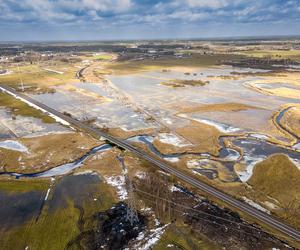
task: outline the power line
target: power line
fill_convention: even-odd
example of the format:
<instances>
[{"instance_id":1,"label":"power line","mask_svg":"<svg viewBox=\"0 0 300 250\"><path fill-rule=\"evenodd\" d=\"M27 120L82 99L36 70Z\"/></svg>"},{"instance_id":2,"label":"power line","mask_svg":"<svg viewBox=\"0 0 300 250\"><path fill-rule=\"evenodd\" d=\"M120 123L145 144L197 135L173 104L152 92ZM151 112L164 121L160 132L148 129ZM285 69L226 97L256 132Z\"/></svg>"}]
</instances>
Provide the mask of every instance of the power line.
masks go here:
<instances>
[{"instance_id":1,"label":"power line","mask_svg":"<svg viewBox=\"0 0 300 250\"><path fill-rule=\"evenodd\" d=\"M229 228L226 225L222 224L197 216L186 213L187 216L197 219L208 222L214 225L218 225L222 227ZM247 234L248 235L258 237L255 234L243 231L243 234ZM185 213L185 211L173 208L172 209L172 210L181 213ZM256 231L260 234L262 233L260 232L266 233L267 235L267 233L254 227L252 229L258 230ZM230 230L235 231L241 232L240 229L236 228L230 228ZM270 242L274 242L274 239L264 238L264 240L266 240ZM155 201L146 198L142 198L150 202L155 203ZM245 225L243 226L250 227L246 225ZM199 210L198 212L200 212Z\"/></svg>"},{"instance_id":2,"label":"power line","mask_svg":"<svg viewBox=\"0 0 300 250\"><path fill-rule=\"evenodd\" d=\"M240 226L243 226L252 229L259 230L261 230L253 226L249 226L229 219L226 219L222 217L214 215L211 214L203 211L200 211L196 209L186 206L182 204L177 203L171 200L166 199L149 193L139 189L135 188L134 187L134 191L136 191L147 195L156 198L169 202L173 204L181 207L187 209L194 211L200 214L205 214L205 215L220 219L221 220L231 223L234 223Z\"/></svg>"}]
</instances>

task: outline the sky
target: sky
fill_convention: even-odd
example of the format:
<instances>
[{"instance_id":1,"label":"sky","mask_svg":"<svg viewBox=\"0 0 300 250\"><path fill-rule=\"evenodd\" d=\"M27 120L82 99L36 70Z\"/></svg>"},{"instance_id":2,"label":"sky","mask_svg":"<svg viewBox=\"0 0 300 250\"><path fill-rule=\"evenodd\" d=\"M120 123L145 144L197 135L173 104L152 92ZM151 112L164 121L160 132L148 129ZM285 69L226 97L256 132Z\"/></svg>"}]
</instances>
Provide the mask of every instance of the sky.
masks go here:
<instances>
[{"instance_id":1,"label":"sky","mask_svg":"<svg viewBox=\"0 0 300 250\"><path fill-rule=\"evenodd\" d=\"M257 36L300 35L300 0L32 0L0 0L0 41L33 41L38 40L42 41L55 40L110 40L145 39L178 39L224 37Z\"/></svg>"}]
</instances>

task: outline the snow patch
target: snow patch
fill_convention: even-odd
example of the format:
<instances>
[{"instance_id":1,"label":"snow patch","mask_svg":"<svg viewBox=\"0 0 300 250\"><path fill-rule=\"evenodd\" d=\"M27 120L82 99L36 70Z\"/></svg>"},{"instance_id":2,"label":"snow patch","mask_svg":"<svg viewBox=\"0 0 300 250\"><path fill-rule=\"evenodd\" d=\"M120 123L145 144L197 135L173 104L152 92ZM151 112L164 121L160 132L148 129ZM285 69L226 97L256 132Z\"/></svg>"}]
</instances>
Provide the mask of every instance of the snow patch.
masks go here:
<instances>
[{"instance_id":1,"label":"snow patch","mask_svg":"<svg viewBox=\"0 0 300 250\"><path fill-rule=\"evenodd\" d=\"M170 187L170 191L173 192L182 192L182 190L177 187L173 185L173 186Z\"/></svg>"},{"instance_id":2,"label":"snow patch","mask_svg":"<svg viewBox=\"0 0 300 250\"><path fill-rule=\"evenodd\" d=\"M47 200L51 189L49 187L46 194L46 195L44 199L46 201Z\"/></svg>"},{"instance_id":3,"label":"snow patch","mask_svg":"<svg viewBox=\"0 0 300 250\"><path fill-rule=\"evenodd\" d=\"M128 198L128 194L126 188L125 177L120 175L121 176L115 176L105 177L106 182L110 185L116 188L117 189L117 193L119 197L120 200L124 200Z\"/></svg>"},{"instance_id":4,"label":"snow patch","mask_svg":"<svg viewBox=\"0 0 300 250\"><path fill-rule=\"evenodd\" d=\"M244 160L246 164L246 168L245 171L236 171L237 175L238 173L239 179L243 182L247 182L251 177L253 173L254 166L258 163L264 160L265 160L266 157L265 156L261 156L253 157L245 154L244 156Z\"/></svg>"},{"instance_id":5,"label":"snow patch","mask_svg":"<svg viewBox=\"0 0 300 250\"><path fill-rule=\"evenodd\" d=\"M268 201L265 201L264 204L268 207L273 210L276 209L280 208L279 207L273 203Z\"/></svg>"},{"instance_id":6,"label":"snow patch","mask_svg":"<svg viewBox=\"0 0 300 250\"><path fill-rule=\"evenodd\" d=\"M224 159L224 160L229 161L237 161L240 157L240 153L233 149L227 148L228 154Z\"/></svg>"},{"instance_id":7,"label":"snow patch","mask_svg":"<svg viewBox=\"0 0 300 250\"><path fill-rule=\"evenodd\" d=\"M268 140L269 138L267 135L255 133L250 134L251 137L262 140Z\"/></svg>"},{"instance_id":8,"label":"snow patch","mask_svg":"<svg viewBox=\"0 0 300 250\"><path fill-rule=\"evenodd\" d=\"M59 71L47 68L43 68L44 70L55 73L60 74L64 74L64 72Z\"/></svg>"},{"instance_id":9,"label":"snow patch","mask_svg":"<svg viewBox=\"0 0 300 250\"><path fill-rule=\"evenodd\" d=\"M133 249L141 250L145 250L152 249L152 248L160 239L166 228L169 224L165 224L167 225L164 225L155 229L151 229L149 235L145 237L144 233L142 232L138 235L137 240L142 241L135 245Z\"/></svg>"},{"instance_id":10,"label":"snow patch","mask_svg":"<svg viewBox=\"0 0 300 250\"><path fill-rule=\"evenodd\" d=\"M299 150L300 150L300 142L294 145L293 146L294 149Z\"/></svg>"},{"instance_id":11,"label":"snow patch","mask_svg":"<svg viewBox=\"0 0 300 250\"><path fill-rule=\"evenodd\" d=\"M76 175L74 176L82 175L97 175L97 173L91 170L87 170L85 171L77 172L72 175Z\"/></svg>"},{"instance_id":12,"label":"snow patch","mask_svg":"<svg viewBox=\"0 0 300 250\"><path fill-rule=\"evenodd\" d=\"M168 133L160 133L158 136L158 140L163 143L173 145L179 147L183 147L190 146L191 144L187 142L186 142L181 138L180 138L174 134Z\"/></svg>"},{"instance_id":13,"label":"snow patch","mask_svg":"<svg viewBox=\"0 0 300 250\"><path fill-rule=\"evenodd\" d=\"M167 117L168 118L164 118L162 119L166 124L170 125L174 124L173 123L171 119Z\"/></svg>"},{"instance_id":14,"label":"snow patch","mask_svg":"<svg viewBox=\"0 0 300 250\"><path fill-rule=\"evenodd\" d=\"M291 158L289 156L290 161L300 170L300 160L299 159Z\"/></svg>"},{"instance_id":15,"label":"snow patch","mask_svg":"<svg viewBox=\"0 0 300 250\"><path fill-rule=\"evenodd\" d=\"M260 205L249 199L245 197L242 197L243 200L250 205L255 208L268 214L270 214L270 211L264 208Z\"/></svg>"},{"instance_id":16,"label":"snow patch","mask_svg":"<svg viewBox=\"0 0 300 250\"><path fill-rule=\"evenodd\" d=\"M212 126L219 130L220 132L225 133L231 133L235 132L240 131L240 128L238 128L225 124L221 123L206 119L202 119L192 118L194 120L205 124L208 125Z\"/></svg>"},{"instance_id":17,"label":"snow patch","mask_svg":"<svg viewBox=\"0 0 300 250\"><path fill-rule=\"evenodd\" d=\"M126 140L126 141L131 142L142 143L146 143L143 140L143 139L151 143L153 143L153 139L154 140L152 136L142 135L141 136L137 136L131 137L127 139Z\"/></svg>"},{"instance_id":18,"label":"snow patch","mask_svg":"<svg viewBox=\"0 0 300 250\"><path fill-rule=\"evenodd\" d=\"M179 158L177 157L164 157L163 159L169 162L174 163L179 161Z\"/></svg>"},{"instance_id":19,"label":"snow patch","mask_svg":"<svg viewBox=\"0 0 300 250\"><path fill-rule=\"evenodd\" d=\"M17 151L25 153L29 153L29 151L27 147L20 143L16 141L11 140L7 140L5 141L0 141L0 148L5 148L5 149Z\"/></svg>"},{"instance_id":20,"label":"snow patch","mask_svg":"<svg viewBox=\"0 0 300 250\"><path fill-rule=\"evenodd\" d=\"M4 73L0 73L0 76L8 75L13 73L13 71L6 70Z\"/></svg>"},{"instance_id":21,"label":"snow patch","mask_svg":"<svg viewBox=\"0 0 300 250\"><path fill-rule=\"evenodd\" d=\"M141 171L138 171L135 176L140 179L145 179L146 177L146 173Z\"/></svg>"}]
</instances>

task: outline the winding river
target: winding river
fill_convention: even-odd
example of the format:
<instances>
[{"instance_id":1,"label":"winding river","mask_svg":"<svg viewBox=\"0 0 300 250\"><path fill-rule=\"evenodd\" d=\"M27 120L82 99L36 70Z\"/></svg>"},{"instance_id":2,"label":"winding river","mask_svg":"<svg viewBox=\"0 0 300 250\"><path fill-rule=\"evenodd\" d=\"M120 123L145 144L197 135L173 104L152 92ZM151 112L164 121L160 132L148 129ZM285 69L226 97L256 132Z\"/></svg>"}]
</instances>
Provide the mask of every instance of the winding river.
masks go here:
<instances>
[{"instance_id":1,"label":"winding river","mask_svg":"<svg viewBox=\"0 0 300 250\"><path fill-rule=\"evenodd\" d=\"M265 159L273 154L280 153L286 154L298 167L300 170L300 153L295 147L283 147L280 145L268 142L266 136L249 133L242 137L241 136L225 135L219 137L219 143L221 147L217 156L206 153L199 153L189 152L169 154L163 154L153 144L155 137L150 135L139 135L128 138L126 141L132 143L142 143L155 155L169 162L176 162L180 160L180 157L188 155L194 156L198 156L199 162L205 160L221 162L229 171L234 172L234 165L238 162L244 163L248 168L243 172L238 173L238 177L237 181L247 181L251 176L255 164ZM33 173L25 173L25 174L14 172L0 172L0 175L9 175L17 178L21 178L25 177L30 178L41 178L59 176L64 175L81 166L87 158L97 153L106 151L113 147L109 144L103 144L92 149L84 155L75 161L52 168L44 171ZM212 169L203 169L195 168L194 170L212 179L216 174L216 170ZM280 123L284 113L293 107L288 107L290 108L283 109L278 115L275 120L278 125L282 129L286 131L284 127ZM224 142L225 138L229 139L234 147L240 149L240 151L226 146Z\"/></svg>"}]
</instances>

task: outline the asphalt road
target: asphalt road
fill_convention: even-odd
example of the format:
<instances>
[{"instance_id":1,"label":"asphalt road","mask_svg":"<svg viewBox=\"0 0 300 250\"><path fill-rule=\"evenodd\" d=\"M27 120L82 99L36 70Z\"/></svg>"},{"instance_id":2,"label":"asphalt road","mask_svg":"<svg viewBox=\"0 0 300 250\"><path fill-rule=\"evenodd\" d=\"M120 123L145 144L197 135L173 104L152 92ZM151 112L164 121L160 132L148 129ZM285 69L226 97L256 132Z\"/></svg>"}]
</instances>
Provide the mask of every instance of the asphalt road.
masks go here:
<instances>
[{"instance_id":1,"label":"asphalt road","mask_svg":"<svg viewBox=\"0 0 300 250\"><path fill-rule=\"evenodd\" d=\"M100 131L72 118L61 113L45 105L22 93L17 92L12 88L5 86L0 86L2 88L10 92L15 95L20 97L33 104L47 111L68 122L73 126L80 130L84 131L96 137L102 137L114 144L122 148L130 151L160 168L160 169L173 175L191 185L224 202L250 216L267 225L273 229L277 230L282 233L300 242L300 232L288 225L275 218L270 215L255 208L242 201L238 200L227 194L226 194L219 190L200 181L169 165L163 161L151 156L147 153L141 150L122 140L116 138L104 132Z\"/></svg>"}]
</instances>

